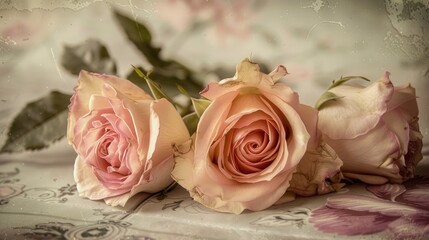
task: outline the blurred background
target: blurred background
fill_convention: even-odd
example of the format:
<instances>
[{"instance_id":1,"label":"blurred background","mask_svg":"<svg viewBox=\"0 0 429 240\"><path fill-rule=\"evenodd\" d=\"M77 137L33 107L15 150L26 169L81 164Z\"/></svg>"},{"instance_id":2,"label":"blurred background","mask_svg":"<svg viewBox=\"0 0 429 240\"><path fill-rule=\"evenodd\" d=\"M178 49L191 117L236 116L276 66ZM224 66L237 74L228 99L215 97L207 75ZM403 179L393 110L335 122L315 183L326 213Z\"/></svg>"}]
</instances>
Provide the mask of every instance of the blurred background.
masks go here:
<instances>
[{"instance_id":1,"label":"blurred background","mask_svg":"<svg viewBox=\"0 0 429 240\"><path fill-rule=\"evenodd\" d=\"M124 78L129 75L133 65L149 68L153 65L127 38L114 12L119 13L145 25L151 34L153 46L160 48L160 57L175 60L198 74L197 80L204 84L210 81L233 76L235 67L243 58L250 57L253 61L261 64L266 71L270 71L278 64L285 64L290 74L284 80L298 92L303 103L313 105L332 80L349 75L361 75L375 81L387 71L391 72L391 79L395 85L410 83L416 88L419 102L421 131L427 145L429 131L429 2L425 0L363 0L359 1L345 0L301 0L287 1L239 0L235 1L193 0L128 1L90 0L34 0L22 1L0 0L0 145L4 142L10 125L13 119L27 103L42 97L55 90L70 94L77 82L77 76L70 73L62 65L66 47L72 48L96 39L105 46L114 63L110 62L105 66L115 66L116 74ZM29 158L49 162L48 155L58 151L66 162L74 159L75 154L64 138L47 150L31 153L0 155L0 159Z\"/></svg>"}]
</instances>

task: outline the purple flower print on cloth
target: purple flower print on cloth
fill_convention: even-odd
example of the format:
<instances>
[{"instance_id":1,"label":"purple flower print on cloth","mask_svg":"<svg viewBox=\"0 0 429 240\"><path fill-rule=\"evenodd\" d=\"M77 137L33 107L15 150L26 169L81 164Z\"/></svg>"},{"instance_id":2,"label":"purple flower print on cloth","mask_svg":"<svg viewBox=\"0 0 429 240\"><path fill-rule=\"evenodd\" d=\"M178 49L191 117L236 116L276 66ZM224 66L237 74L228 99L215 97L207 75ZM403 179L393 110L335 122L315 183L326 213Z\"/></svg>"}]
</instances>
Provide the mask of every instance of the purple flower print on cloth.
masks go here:
<instances>
[{"instance_id":1,"label":"purple flower print on cloth","mask_svg":"<svg viewBox=\"0 0 429 240\"><path fill-rule=\"evenodd\" d=\"M397 239L422 239L429 237L429 178L417 178L401 185L402 184L368 185L366 189L377 197L376 198L362 195L344 194L328 198L325 205L315 210L311 213L309 222L313 224L317 230L329 233L334 233L342 235L352 235L371 234L387 230Z\"/></svg>"}]
</instances>

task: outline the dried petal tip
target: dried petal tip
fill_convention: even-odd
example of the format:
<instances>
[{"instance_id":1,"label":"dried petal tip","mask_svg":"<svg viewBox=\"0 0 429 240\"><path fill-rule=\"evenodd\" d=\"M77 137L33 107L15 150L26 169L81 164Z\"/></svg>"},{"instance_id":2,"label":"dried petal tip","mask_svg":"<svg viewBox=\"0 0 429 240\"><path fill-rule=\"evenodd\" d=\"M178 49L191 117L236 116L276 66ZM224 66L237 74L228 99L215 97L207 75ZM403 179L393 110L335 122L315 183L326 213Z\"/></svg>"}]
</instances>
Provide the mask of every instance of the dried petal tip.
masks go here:
<instances>
[{"instance_id":1,"label":"dried petal tip","mask_svg":"<svg viewBox=\"0 0 429 240\"><path fill-rule=\"evenodd\" d=\"M390 74L392 74L388 71L386 71L384 75L384 79L388 79L390 82Z\"/></svg>"},{"instance_id":2,"label":"dried petal tip","mask_svg":"<svg viewBox=\"0 0 429 240\"><path fill-rule=\"evenodd\" d=\"M390 79L390 72L387 71L385 72L383 77L380 81L386 84L387 85L393 85Z\"/></svg>"},{"instance_id":3,"label":"dried petal tip","mask_svg":"<svg viewBox=\"0 0 429 240\"><path fill-rule=\"evenodd\" d=\"M282 65L278 65L269 75L275 83L277 81L288 74L289 74L286 68Z\"/></svg>"},{"instance_id":4,"label":"dried petal tip","mask_svg":"<svg viewBox=\"0 0 429 240\"><path fill-rule=\"evenodd\" d=\"M252 84L259 84L259 83L261 79L260 74L260 69L258 64L252 62L247 58L242 61L236 66L236 74L235 78L239 81L246 82Z\"/></svg>"},{"instance_id":5,"label":"dried petal tip","mask_svg":"<svg viewBox=\"0 0 429 240\"><path fill-rule=\"evenodd\" d=\"M323 141L315 150L307 151L301 161L298 165L297 170L294 174L290 182L290 186L288 190L302 196L309 196L325 194L333 191L337 191L345 185L341 183L342 175L340 169L342 165L342 161L331 147Z\"/></svg>"}]
</instances>

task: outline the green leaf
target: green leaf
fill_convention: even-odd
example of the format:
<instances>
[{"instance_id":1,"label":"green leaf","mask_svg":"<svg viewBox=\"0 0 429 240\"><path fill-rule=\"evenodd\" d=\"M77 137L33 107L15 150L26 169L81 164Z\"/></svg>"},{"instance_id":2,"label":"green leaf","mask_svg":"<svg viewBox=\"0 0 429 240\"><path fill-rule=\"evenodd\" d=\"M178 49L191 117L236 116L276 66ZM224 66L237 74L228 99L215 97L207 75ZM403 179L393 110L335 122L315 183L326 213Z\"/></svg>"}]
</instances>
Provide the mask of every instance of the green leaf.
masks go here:
<instances>
[{"instance_id":1,"label":"green leaf","mask_svg":"<svg viewBox=\"0 0 429 240\"><path fill-rule=\"evenodd\" d=\"M316 104L315 108L319 110L323 107L323 105L329 101L338 99L343 97L338 96L331 92L327 91L321 95Z\"/></svg>"},{"instance_id":2,"label":"green leaf","mask_svg":"<svg viewBox=\"0 0 429 240\"><path fill-rule=\"evenodd\" d=\"M178 84L176 84L176 86L180 93L181 93L185 96L189 98L191 97L189 93L188 93L184 87Z\"/></svg>"},{"instance_id":3,"label":"green leaf","mask_svg":"<svg viewBox=\"0 0 429 240\"><path fill-rule=\"evenodd\" d=\"M136 21L122 14L117 11L114 11L114 15L128 38L143 54L146 58L153 66L158 67L162 67L168 65L169 63L161 59L160 54L161 49L152 45L152 36L150 32L147 27L143 24Z\"/></svg>"},{"instance_id":4,"label":"green leaf","mask_svg":"<svg viewBox=\"0 0 429 240\"><path fill-rule=\"evenodd\" d=\"M140 77L144 79L149 87L150 91L151 91L152 95L155 99L159 99L164 98L166 99L174 105L175 104L173 100L166 94L163 92L160 85L149 78L148 76L150 73L144 74L140 69L134 66L133 65L134 70L138 75Z\"/></svg>"},{"instance_id":5,"label":"green leaf","mask_svg":"<svg viewBox=\"0 0 429 240\"><path fill-rule=\"evenodd\" d=\"M345 76L347 77L342 77L338 80L334 80L330 86L329 86L328 90L343 84L352 79L359 78L357 79L362 79L367 81L371 81L370 80L362 76Z\"/></svg>"},{"instance_id":6,"label":"green leaf","mask_svg":"<svg viewBox=\"0 0 429 240\"><path fill-rule=\"evenodd\" d=\"M168 74L166 76L166 72L161 70L157 68L151 74L150 78L154 81L159 85L162 86L162 90L169 96L175 96L181 94L181 91L177 88L177 84L183 87L190 96L194 97L198 97L199 93L203 87L200 83L196 83L190 80L182 79L177 78L177 76ZM150 91L146 84L134 69L127 75L127 79L131 81L142 88L146 91ZM141 67L137 67L141 72L146 71Z\"/></svg>"},{"instance_id":7,"label":"green leaf","mask_svg":"<svg viewBox=\"0 0 429 240\"><path fill-rule=\"evenodd\" d=\"M209 105L210 105L211 101L209 100L203 99L199 99L191 98L192 103L195 110L195 112L199 118L200 118Z\"/></svg>"},{"instance_id":8,"label":"green leaf","mask_svg":"<svg viewBox=\"0 0 429 240\"><path fill-rule=\"evenodd\" d=\"M143 68L139 67L135 67L133 66L134 70L133 68L128 74L126 78L127 79L141 88L146 92L149 93L150 91L149 87L146 82L144 78L140 76L139 75L136 70L136 68L141 72L143 73Z\"/></svg>"},{"instance_id":9,"label":"green leaf","mask_svg":"<svg viewBox=\"0 0 429 240\"><path fill-rule=\"evenodd\" d=\"M175 72L176 75L181 75L180 79L190 74L191 71L186 67L180 63L173 60L163 60L160 53L162 49L154 46L152 42L152 36L148 28L142 23L128 17L122 14L117 11L114 11L114 15L123 30L128 38L146 58L150 64L156 68Z\"/></svg>"},{"instance_id":10,"label":"green leaf","mask_svg":"<svg viewBox=\"0 0 429 240\"><path fill-rule=\"evenodd\" d=\"M36 150L44 148L48 146L52 143L60 139L66 135L68 110L71 95L61 93L57 91L53 91L49 95L30 103L15 117L8 133L8 138L0 151L0 153L13 152L20 152L26 150Z\"/></svg>"},{"instance_id":11,"label":"green leaf","mask_svg":"<svg viewBox=\"0 0 429 240\"><path fill-rule=\"evenodd\" d=\"M102 45L98 40L89 39L82 43L74 46L64 46L64 52L61 58L61 63L65 69L69 72L74 75L78 75L82 69L92 72L111 74L113 75L116 74L116 65L114 61L110 56L106 47Z\"/></svg>"},{"instance_id":12,"label":"green leaf","mask_svg":"<svg viewBox=\"0 0 429 240\"><path fill-rule=\"evenodd\" d=\"M180 93L176 88L176 84L183 86L192 96L197 97L199 91L204 88L194 75L193 71L184 65L173 60L163 60L160 53L162 49L154 46L152 42L152 36L148 28L143 24L122 14L117 11L113 12L119 24L124 31L129 40L132 42L154 68L154 72L151 78L165 88L174 92L174 96Z\"/></svg>"},{"instance_id":13,"label":"green leaf","mask_svg":"<svg viewBox=\"0 0 429 240\"><path fill-rule=\"evenodd\" d=\"M183 117L183 120L191 136L195 131L196 131L199 120L199 118L195 112L193 112Z\"/></svg>"},{"instance_id":14,"label":"green leaf","mask_svg":"<svg viewBox=\"0 0 429 240\"><path fill-rule=\"evenodd\" d=\"M174 103L171 98L162 91L161 86L149 78L145 78L146 81L151 91L151 92L155 99L159 99L164 98L168 100L169 101L174 104Z\"/></svg>"},{"instance_id":15,"label":"green leaf","mask_svg":"<svg viewBox=\"0 0 429 240\"><path fill-rule=\"evenodd\" d=\"M144 74L142 69L138 68L133 65L132 64L133 69L139 77L144 79L146 78L146 74Z\"/></svg>"}]
</instances>

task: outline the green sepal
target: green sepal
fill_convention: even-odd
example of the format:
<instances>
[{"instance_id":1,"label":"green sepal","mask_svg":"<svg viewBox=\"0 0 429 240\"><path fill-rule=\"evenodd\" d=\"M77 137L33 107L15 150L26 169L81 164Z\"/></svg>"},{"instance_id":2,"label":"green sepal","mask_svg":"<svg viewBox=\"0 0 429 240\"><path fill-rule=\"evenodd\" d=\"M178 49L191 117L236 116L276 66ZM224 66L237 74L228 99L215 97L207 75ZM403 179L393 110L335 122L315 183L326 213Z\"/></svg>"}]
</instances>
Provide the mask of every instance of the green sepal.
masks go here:
<instances>
[{"instance_id":1,"label":"green sepal","mask_svg":"<svg viewBox=\"0 0 429 240\"><path fill-rule=\"evenodd\" d=\"M320 110L324 105L326 103L329 101L335 100L343 97L338 96L331 92L327 91L321 95L318 100L315 107L318 110Z\"/></svg>"},{"instance_id":2,"label":"green sepal","mask_svg":"<svg viewBox=\"0 0 429 240\"><path fill-rule=\"evenodd\" d=\"M166 94L162 91L161 86L159 85L154 81L149 78L151 71L147 71L149 72L146 74L145 74L138 68L132 65L132 66L134 70L138 75L139 76L144 79L149 87L150 90L154 99L159 99L164 98L174 105L176 105L174 101Z\"/></svg>"},{"instance_id":3,"label":"green sepal","mask_svg":"<svg viewBox=\"0 0 429 240\"><path fill-rule=\"evenodd\" d=\"M331 85L328 88L326 92L325 92L321 95L316 103L315 108L319 110L324 106L324 104L330 101L335 100L343 97L338 96L335 94L328 91L331 89L341 85L352 79L358 78L366 81L370 81L369 79L362 76L350 76L342 77L341 75L340 79L336 80L333 80Z\"/></svg>"},{"instance_id":4,"label":"green sepal","mask_svg":"<svg viewBox=\"0 0 429 240\"><path fill-rule=\"evenodd\" d=\"M366 81L370 81L369 79L362 76L347 76L345 77L341 77L340 79L336 80L334 80L330 86L329 85L328 90L343 84L352 79L359 78L357 79L362 79Z\"/></svg>"},{"instance_id":5,"label":"green sepal","mask_svg":"<svg viewBox=\"0 0 429 240\"><path fill-rule=\"evenodd\" d=\"M179 84L176 83L176 86L180 93L189 98L191 98L190 94L188 93L184 87Z\"/></svg>"},{"instance_id":6,"label":"green sepal","mask_svg":"<svg viewBox=\"0 0 429 240\"><path fill-rule=\"evenodd\" d=\"M196 131L199 120L199 118L195 111L183 117L183 120L188 130L190 135L192 135Z\"/></svg>"},{"instance_id":7,"label":"green sepal","mask_svg":"<svg viewBox=\"0 0 429 240\"><path fill-rule=\"evenodd\" d=\"M211 101L206 99L201 99L191 98L192 103L195 111L198 117L200 118L209 105L210 105Z\"/></svg>"}]
</instances>

